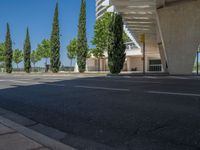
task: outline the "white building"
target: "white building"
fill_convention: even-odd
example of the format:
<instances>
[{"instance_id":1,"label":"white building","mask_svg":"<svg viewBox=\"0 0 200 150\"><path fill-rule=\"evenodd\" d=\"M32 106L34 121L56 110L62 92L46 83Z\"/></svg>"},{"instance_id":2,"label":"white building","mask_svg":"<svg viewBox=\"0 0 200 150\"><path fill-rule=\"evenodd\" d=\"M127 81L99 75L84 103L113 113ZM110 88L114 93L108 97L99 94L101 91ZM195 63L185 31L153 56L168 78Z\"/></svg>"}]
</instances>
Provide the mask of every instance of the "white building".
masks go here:
<instances>
[{"instance_id":1,"label":"white building","mask_svg":"<svg viewBox=\"0 0 200 150\"><path fill-rule=\"evenodd\" d=\"M139 45L139 38L141 34L145 34L146 38L146 58L145 56L146 64L146 71L160 70L161 67L164 72L168 72L170 74L176 74L191 75L193 68L195 60L197 50L200 43L200 4L200 0L96 0L97 5L97 19L99 19L105 11L114 11L119 13L122 15L125 25L124 29L127 34L131 40L131 44L135 43L133 44L137 47L131 47L127 42L127 57L126 62L124 66L124 70L130 71L135 70L141 71L143 62L142 59L142 51ZM96 62L95 58L88 59L88 69L94 70L96 67ZM105 57L105 60L101 60L101 69L102 71L106 70L107 66L107 62Z\"/></svg>"},{"instance_id":2,"label":"white building","mask_svg":"<svg viewBox=\"0 0 200 150\"><path fill-rule=\"evenodd\" d=\"M128 36L130 40L131 41L126 43L127 47L126 52L126 62L125 62L123 71L139 71L139 72L143 71L143 55L142 50L140 45L135 39L132 32L130 30L127 25L128 22L125 22L124 29L125 32ZM146 52L146 56L145 61L146 59L145 70L148 71L160 71L164 70L162 68L160 56L158 47L151 47L153 48L147 50ZM97 62L99 61L96 58L92 57L91 58L87 60L87 71L96 71L100 69L100 70L101 71L107 71L109 70L108 67L107 53L105 51L105 58L100 60L100 63ZM96 19L100 19L107 10L109 12L118 11L116 7L113 5L112 4L110 0L96 0ZM97 64L100 64L100 67L99 69L99 65Z\"/></svg>"},{"instance_id":3,"label":"white building","mask_svg":"<svg viewBox=\"0 0 200 150\"><path fill-rule=\"evenodd\" d=\"M103 0L96 0L96 19L98 19L103 16L103 15L107 10L109 5L109 1Z\"/></svg>"}]
</instances>

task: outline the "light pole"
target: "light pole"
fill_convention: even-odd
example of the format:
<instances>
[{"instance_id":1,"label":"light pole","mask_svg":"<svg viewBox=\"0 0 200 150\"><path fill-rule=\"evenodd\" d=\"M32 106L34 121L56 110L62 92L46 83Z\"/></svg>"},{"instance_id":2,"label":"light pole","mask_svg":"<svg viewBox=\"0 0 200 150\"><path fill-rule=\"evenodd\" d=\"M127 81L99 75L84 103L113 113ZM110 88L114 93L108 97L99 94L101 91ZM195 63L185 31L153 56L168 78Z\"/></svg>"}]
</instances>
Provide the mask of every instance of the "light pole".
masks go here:
<instances>
[{"instance_id":1,"label":"light pole","mask_svg":"<svg viewBox=\"0 0 200 150\"><path fill-rule=\"evenodd\" d=\"M200 45L199 45L197 53L197 75L199 75L199 57Z\"/></svg>"},{"instance_id":2,"label":"light pole","mask_svg":"<svg viewBox=\"0 0 200 150\"><path fill-rule=\"evenodd\" d=\"M146 54L145 53L146 49L145 45L146 47L145 42L145 34L141 34L140 37L140 41L143 45L143 73L145 76L146 73L145 68L146 58L145 60Z\"/></svg>"}]
</instances>

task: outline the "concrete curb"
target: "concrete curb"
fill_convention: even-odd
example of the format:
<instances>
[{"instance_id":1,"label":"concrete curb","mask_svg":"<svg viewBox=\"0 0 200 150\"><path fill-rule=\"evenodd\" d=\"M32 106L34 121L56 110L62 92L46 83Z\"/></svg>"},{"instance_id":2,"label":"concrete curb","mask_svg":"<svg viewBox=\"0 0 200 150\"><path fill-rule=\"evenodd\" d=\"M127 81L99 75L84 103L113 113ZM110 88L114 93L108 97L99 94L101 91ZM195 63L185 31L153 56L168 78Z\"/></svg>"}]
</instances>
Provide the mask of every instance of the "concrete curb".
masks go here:
<instances>
[{"instance_id":1,"label":"concrete curb","mask_svg":"<svg viewBox=\"0 0 200 150\"><path fill-rule=\"evenodd\" d=\"M27 137L43 145L44 146L45 146L53 150L76 150L76 149L64 144L50 138L37 132L23 126L12 121L5 118L1 116L0 117L0 123L1 123L10 128L13 129Z\"/></svg>"}]
</instances>

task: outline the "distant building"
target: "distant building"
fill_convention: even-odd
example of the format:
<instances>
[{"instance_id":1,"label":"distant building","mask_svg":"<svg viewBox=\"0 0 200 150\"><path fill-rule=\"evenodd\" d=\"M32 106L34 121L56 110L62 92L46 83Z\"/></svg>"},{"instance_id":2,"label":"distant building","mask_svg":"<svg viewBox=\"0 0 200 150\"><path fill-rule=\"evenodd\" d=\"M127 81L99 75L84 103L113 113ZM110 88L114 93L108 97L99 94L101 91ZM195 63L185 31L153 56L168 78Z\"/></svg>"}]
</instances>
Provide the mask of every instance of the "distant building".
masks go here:
<instances>
[{"instance_id":1,"label":"distant building","mask_svg":"<svg viewBox=\"0 0 200 150\"><path fill-rule=\"evenodd\" d=\"M126 52L127 55L125 64L124 65L124 71L143 71L143 53L140 42L140 35L145 34L146 43L145 62L145 71L161 71L166 72L170 74L187 75L191 75L193 68L198 47L200 43L200 29L199 31L200 23L200 0L131 0L96 0L96 18L99 19L106 11L111 12L116 12L121 14L123 18L124 24L124 30L130 39L129 43L126 43L127 47ZM92 57L87 60L87 66L88 71L96 71L98 67L97 66L97 60ZM106 53L105 51L105 58L101 60L100 65L100 71L107 71L108 69Z\"/></svg>"},{"instance_id":2,"label":"distant building","mask_svg":"<svg viewBox=\"0 0 200 150\"><path fill-rule=\"evenodd\" d=\"M143 54L139 44L136 41L132 34L127 27L125 23L124 28L125 33L129 36L130 41L126 43L126 60L124 66L123 71L132 71L136 72L136 71L140 72L143 71ZM151 49L153 50L147 52L146 55L146 66L145 70L148 71L163 71L162 67L161 62L159 51L158 49ZM105 58L100 60L100 68L99 68L98 61L95 57L92 57L87 60L87 71L98 71L98 68L101 71L109 71L108 64L107 54L105 51ZM104 13L108 11L111 12L116 11L113 5L111 5L110 1L106 0L96 0L96 19L97 19L101 18L104 14Z\"/></svg>"}]
</instances>

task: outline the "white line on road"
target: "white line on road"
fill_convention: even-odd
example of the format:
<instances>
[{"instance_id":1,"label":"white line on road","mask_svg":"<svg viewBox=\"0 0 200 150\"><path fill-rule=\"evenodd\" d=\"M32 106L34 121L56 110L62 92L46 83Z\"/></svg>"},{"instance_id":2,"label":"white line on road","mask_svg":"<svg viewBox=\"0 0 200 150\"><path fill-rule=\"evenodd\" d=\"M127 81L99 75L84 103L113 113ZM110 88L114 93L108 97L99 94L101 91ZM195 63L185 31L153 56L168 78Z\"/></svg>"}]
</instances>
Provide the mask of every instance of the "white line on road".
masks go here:
<instances>
[{"instance_id":1,"label":"white line on road","mask_svg":"<svg viewBox=\"0 0 200 150\"><path fill-rule=\"evenodd\" d=\"M186 93L181 93L171 92L167 92L153 91L148 91L148 93L155 94L159 94L172 95L185 96L191 96L196 97L200 97L200 94Z\"/></svg>"},{"instance_id":2,"label":"white line on road","mask_svg":"<svg viewBox=\"0 0 200 150\"><path fill-rule=\"evenodd\" d=\"M94 79L81 79L81 80L85 81L83 80L88 81L96 81L105 82L109 81L116 82L123 82L136 83L150 83L157 84L161 84L161 82L155 81L156 82L152 81L140 81L136 80L138 81L134 80L124 80L120 79L110 80Z\"/></svg>"},{"instance_id":3,"label":"white line on road","mask_svg":"<svg viewBox=\"0 0 200 150\"><path fill-rule=\"evenodd\" d=\"M31 84L32 86L32 84L36 85L41 84L53 86L64 87L66 86L63 84L47 83L48 82L38 82L32 81L34 82L29 82L18 80L0 80L0 82L11 82L16 83L27 84Z\"/></svg>"},{"instance_id":4,"label":"white line on road","mask_svg":"<svg viewBox=\"0 0 200 150\"><path fill-rule=\"evenodd\" d=\"M185 80L190 78L187 77L175 76L170 76L167 78L176 79L184 79Z\"/></svg>"},{"instance_id":5,"label":"white line on road","mask_svg":"<svg viewBox=\"0 0 200 150\"><path fill-rule=\"evenodd\" d=\"M113 88L101 87L87 86L78 85L74 87L79 88L93 89L105 90L116 91L121 91L128 92L131 90L127 89L123 89Z\"/></svg>"},{"instance_id":6,"label":"white line on road","mask_svg":"<svg viewBox=\"0 0 200 150\"><path fill-rule=\"evenodd\" d=\"M18 79L16 80L25 81L32 81L32 79Z\"/></svg>"},{"instance_id":7,"label":"white line on road","mask_svg":"<svg viewBox=\"0 0 200 150\"><path fill-rule=\"evenodd\" d=\"M64 84L60 84L48 83L40 83L43 84L52 86L65 87L65 85Z\"/></svg>"},{"instance_id":8,"label":"white line on road","mask_svg":"<svg viewBox=\"0 0 200 150\"><path fill-rule=\"evenodd\" d=\"M16 80L0 80L1 83L1 81L4 82L12 82L16 83L29 84L43 84L47 85L56 86L64 87L66 85L62 84L49 83L45 82L28 82ZM31 80L30 79L30 81L31 81Z\"/></svg>"},{"instance_id":9,"label":"white line on road","mask_svg":"<svg viewBox=\"0 0 200 150\"><path fill-rule=\"evenodd\" d=\"M18 83L27 84L31 82L28 82L16 80L0 80L0 82L11 82Z\"/></svg>"}]
</instances>

